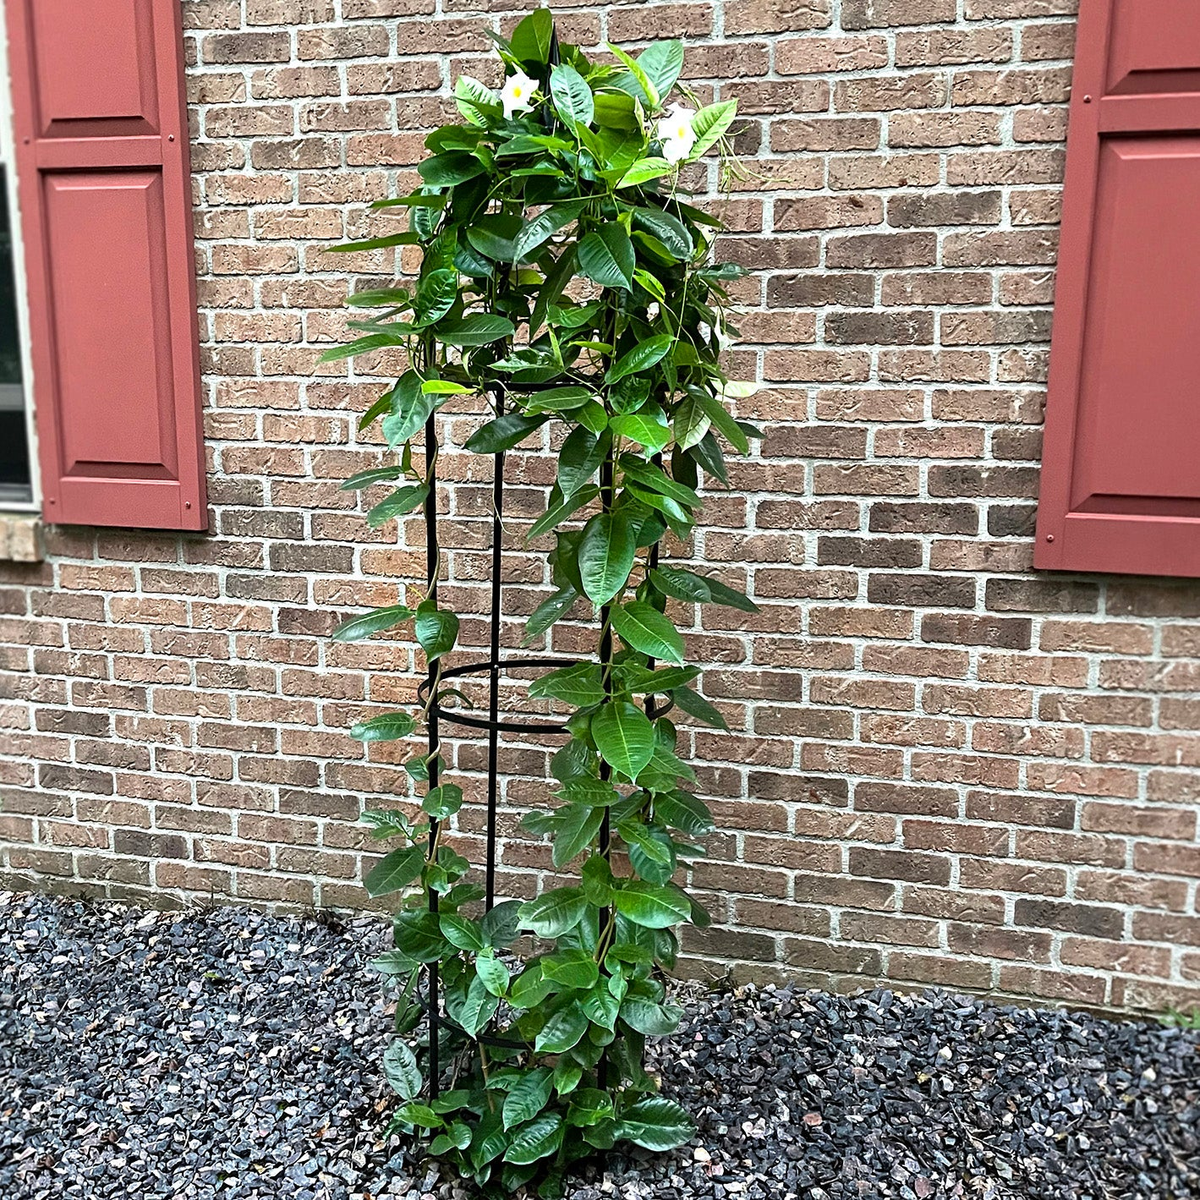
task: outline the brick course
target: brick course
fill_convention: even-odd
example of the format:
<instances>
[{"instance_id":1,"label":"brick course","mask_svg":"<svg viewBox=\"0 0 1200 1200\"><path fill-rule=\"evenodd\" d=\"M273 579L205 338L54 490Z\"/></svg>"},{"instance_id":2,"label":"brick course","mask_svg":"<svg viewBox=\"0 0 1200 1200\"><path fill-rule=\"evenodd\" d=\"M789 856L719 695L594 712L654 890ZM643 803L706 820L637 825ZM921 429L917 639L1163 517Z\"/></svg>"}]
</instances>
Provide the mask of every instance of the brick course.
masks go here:
<instances>
[{"instance_id":1,"label":"brick course","mask_svg":"<svg viewBox=\"0 0 1200 1200\"><path fill-rule=\"evenodd\" d=\"M684 734L721 826L694 877L718 924L688 938L692 973L737 971L847 988L878 978L1133 1010L1200 1003L1197 806L1200 796L1200 589L1188 582L1038 575L1030 567L1075 3L1070 0L770 0L598 5L561 3L563 37L588 44L681 34L691 41L687 81L700 98L738 96L746 167L721 200L715 166L695 177L732 224L724 251L754 272L736 288L745 312L734 371L764 382L741 412L769 430L760 454L732 466L733 493L713 495L693 545L671 551L713 566L759 599L761 614L678 612L731 732ZM326 637L341 612L396 600L424 568L419 527L370 531L336 482L379 455L356 438L353 419L375 395L370 377L316 359L343 332L345 283L391 273L385 253L324 258L329 243L387 226L363 204L413 183L425 131L450 116L449 83L463 71L496 81L484 28L510 29L523 5L465 0L185 0L212 533L208 536L49 527L43 561L0 564L0 829L8 878L121 896L224 897L247 903L357 905L365 843L356 813L397 793L399 747L360 748L344 731L366 712L415 698L413 649L401 642L335 647ZM487 464L446 458L446 596L461 612L487 612ZM511 463L510 613L529 613L546 581L542 558L522 548L521 525L539 513L551 466L545 444ZM544 792L545 747L517 740L505 744L505 833ZM503 854L508 890L527 895L550 870L544 848L506 837ZM483 795L479 745L454 746L472 802ZM481 811L470 804L460 819L464 848L477 851ZM479 416L451 409L446 434L461 442ZM566 623L553 649L586 647L588 629ZM482 614L464 622L467 641L486 636Z\"/></svg>"}]
</instances>

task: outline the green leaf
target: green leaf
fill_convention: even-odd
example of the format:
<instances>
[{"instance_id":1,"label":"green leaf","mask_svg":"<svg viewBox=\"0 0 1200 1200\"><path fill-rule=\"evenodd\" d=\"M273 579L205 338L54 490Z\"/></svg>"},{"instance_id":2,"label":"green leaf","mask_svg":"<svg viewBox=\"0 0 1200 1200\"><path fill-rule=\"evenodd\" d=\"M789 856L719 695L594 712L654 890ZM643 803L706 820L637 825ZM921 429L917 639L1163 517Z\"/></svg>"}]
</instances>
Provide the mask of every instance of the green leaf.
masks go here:
<instances>
[{"instance_id":1,"label":"green leaf","mask_svg":"<svg viewBox=\"0 0 1200 1200\"><path fill-rule=\"evenodd\" d=\"M385 1077L396 1093L406 1102L414 1100L421 1090L424 1082L414 1054L408 1045L399 1038L394 1038L385 1049L382 1060Z\"/></svg>"},{"instance_id":2,"label":"green leaf","mask_svg":"<svg viewBox=\"0 0 1200 1200\"><path fill-rule=\"evenodd\" d=\"M423 382L421 391L425 394L447 395L448 396L470 394L474 393L477 389L464 386L449 380L433 379Z\"/></svg>"},{"instance_id":3,"label":"green leaf","mask_svg":"<svg viewBox=\"0 0 1200 1200\"><path fill-rule=\"evenodd\" d=\"M514 412L496 418L479 428L466 442L466 449L475 453L494 454L512 449L548 420L545 416L530 416Z\"/></svg>"},{"instance_id":4,"label":"green leaf","mask_svg":"<svg viewBox=\"0 0 1200 1200\"><path fill-rule=\"evenodd\" d=\"M364 886L370 897L377 897L393 893L403 889L413 882L420 874L425 861L425 849L420 846L411 846L392 851L373 867L364 880Z\"/></svg>"},{"instance_id":5,"label":"green leaf","mask_svg":"<svg viewBox=\"0 0 1200 1200\"><path fill-rule=\"evenodd\" d=\"M521 218L515 214L495 213L478 217L466 231L468 241L480 254L498 263L511 263L516 259L515 240L521 229Z\"/></svg>"},{"instance_id":6,"label":"green leaf","mask_svg":"<svg viewBox=\"0 0 1200 1200\"><path fill-rule=\"evenodd\" d=\"M580 889L576 887L555 889L523 904L520 910L521 922L541 938L556 938L574 928L582 918L588 906L587 901Z\"/></svg>"},{"instance_id":7,"label":"green leaf","mask_svg":"<svg viewBox=\"0 0 1200 1200\"><path fill-rule=\"evenodd\" d=\"M621 466L624 474L627 478L650 490L672 499L685 508L698 508L701 502L700 498L693 488L672 478L661 469L653 464L631 455L622 456Z\"/></svg>"},{"instance_id":8,"label":"green leaf","mask_svg":"<svg viewBox=\"0 0 1200 1200\"><path fill-rule=\"evenodd\" d=\"M352 357L382 349L402 345L406 339L402 333L378 333L359 338L344 345L332 348L321 355L318 361L325 363Z\"/></svg>"},{"instance_id":9,"label":"green leaf","mask_svg":"<svg viewBox=\"0 0 1200 1200\"><path fill-rule=\"evenodd\" d=\"M619 1011L619 999L613 993L610 986L613 981L613 976L600 980L599 984L581 998L580 1003L591 1022L610 1031L614 1031Z\"/></svg>"},{"instance_id":10,"label":"green leaf","mask_svg":"<svg viewBox=\"0 0 1200 1200\"><path fill-rule=\"evenodd\" d=\"M469 1036L474 1037L496 1013L499 1003L498 998L491 994L484 985L482 980L477 976L472 981L465 1001L457 1014L457 1019Z\"/></svg>"},{"instance_id":11,"label":"green leaf","mask_svg":"<svg viewBox=\"0 0 1200 1200\"><path fill-rule=\"evenodd\" d=\"M684 49L682 41L675 39L652 43L637 58L638 65L655 86L660 98L665 99L673 88L682 70L684 59Z\"/></svg>"},{"instance_id":12,"label":"green leaf","mask_svg":"<svg viewBox=\"0 0 1200 1200\"><path fill-rule=\"evenodd\" d=\"M657 567L650 570L650 579L656 588L665 595L691 603L706 603L712 600L712 592L708 579L693 572L671 567Z\"/></svg>"},{"instance_id":13,"label":"green leaf","mask_svg":"<svg viewBox=\"0 0 1200 1200\"><path fill-rule=\"evenodd\" d=\"M654 752L654 728L642 709L626 701L616 701L605 705L592 717L590 728L593 739L601 755L614 769L632 779L650 762Z\"/></svg>"},{"instance_id":14,"label":"green leaf","mask_svg":"<svg viewBox=\"0 0 1200 1200\"><path fill-rule=\"evenodd\" d=\"M587 707L602 702L605 696L601 667L594 663L582 663L553 671L537 679L530 685L529 694L536 698L555 697L575 707Z\"/></svg>"},{"instance_id":15,"label":"green leaf","mask_svg":"<svg viewBox=\"0 0 1200 1200\"><path fill-rule=\"evenodd\" d=\"M443 935L449 943L459 949L472 952L480 952L484 946L484 939L477 923L455 914L441 914L439 918L440 926Z\"/></svg>"},{"instance_id":16,"label":"green leaf","mask_svg":"<svg viewBox=\"0 0 1200 1200\"><path fill-rule=\"evenodd\" d=\"M623 1113L616 1130L616 1136L653 1151L666 1151L682 1145L694 1135L695 1127L685 1110L675 1102L658 1097L652 1097L637 1102Z\"/></svg>"},{"instance_id":17,"label":"green leaf","mask_svg":"<svg viewBox=\"0 0 1200 1200\"><path fill-rule=\"evenodd\" d=\"M626 883L615 893L614 902L617 911L638 925L649 929L665 929L687 920L690 914L690 906L685 895L676 888L639 880Z\"/></svg>"},{"instance_id":18,"label":"green leaf","mask_svg":"<svg viewBox=\"0 0 1200 1200\"><path fill-rule=\"evenodd\" d=\"M570 243L562 252L558 260L547 274L531 313L528 328L530 339L534 336L544 323L549 307L557 301L573 275L576 262L576 246Z\"/></svg>"},{"instance_id":19,"label":"green leaf","mask_svg":"<svg viewBox=\"0 0 1200 1200\"><path fill-rule=\"evenodd\" d=\"M459 76L455 83L454 93L458 110L467 121L478 127L486 127L489 120L498 120L502 114L502 106L495 93L478 81L468 76Z\"/></svg>"},{"instance_id":20,"label":"green leaf","mask_svg":"<svg viewBox=\"0 0 1200 1200\"><path fill-rule=\"evenodd\" d=\"M398 465L392 465L365 470L354 475L341 484L339 490L346 491L361 490L378 482L391 481L401 477L404 473L402 467Z\"/></svg>"},{"instance_id":21,"label":"green leaf","mask_svg":"<svg viewBox=\"0 0 1200 1200\"><path fill-rule=\"evenodd\" d=\"M535 1043L535 1051L539 1053L562 1053L577 1045L588 1029L589 1019L576 999L551 1016L538 1034Z\"/></svg>"},{"instance_id":22,"label":"green leaf","mask_svg":"<svg viewBox=\"0 0 1200 1200\"><path fill-rule=\"evenodd\" d=\"M534 961L519 975L510 988L509 1002L514 1008L528 1010L535 1008L549 995L555 990L554 985L542 977L540 961Z\"/></svg>"},{"instance_id":23,"label":"green leaf","mask_svg":"<svg viewBox=\"0 0 1200 1200\"><path fill-rule=\"evenodd\" d=\"M620 802L622 798L611 783L588 775L565 780L556 794L570 803L603 808Z\"/></svg>"},{"instance_id":24,"label":"green leaf","mask_svg":"<svg viewBox=\"0 0 1200 1200\"><path fill-rule=\"evenodd\" d=\"M463 803L463 795L462 788L454 784L444 784L430 790L422 800L422 810L436 820L445 820L459 811Z\"/></svg>"},{"instance_id":25,"label":"green leaf","mask_svg":"<svg viewBox=\"0 0 1200 1200\"><path fill-rule=\"evenodd\" d=\"M560 868L570 861L590 845L600 829L605 813L604 808L595 808L579 804L567 805L553 842L552 859L555 867Z\"/></svg>"},{"instance_id":26,"label":"green leaf","mask_svg":"<svg viewBox=\"0 0 1200 1200\"><path fill-rule=\"evenodd\" d=\"M554 233L568 225L577 218L586 206L587 201L575 201L555 205L529 220L522 228L513 243L514 261L520 261L528 258L532 251L547 241Z\"/></svg>"},{"instance_id":27,"label":"green leaf","mask_svg":"<svg viewBox=\"0 0 1200 1200\"><path fill-rule=\"evenodd\" d=\"M552 1071L545 1067L536 1067L527 1071L518 1078L506 1095L502 1112L504 1129L510 1129L534 1119L545 1107L552 1091Z\"/></svg>"},{"instance_id":28,"label":"green leaf","mask_svg":"<svg viewBox=\"0 0 1200 1200\"><path fill-rule=\"evenodd\" d=\"M578 554L578 563L585 594L597 605L606 604L624 589L633 565L637 549L637 528L631 515L626 509L594 516L584 528Z\"/></svg>"},{"instance_id":29,"label":"green leaf","mask_svg":"<svg viewBox=\"0 0 1200 1200\"><path fill-rule=\"evenodd\" d=\"M520 901L506 900L495 904L481 919L481 926L491 946L496 949L507 946L515 939L520 927L519 915Z\"/></svg>"},{"instance_id":30,"label":"green leaf","mask_svg":"<svg viewBox=\"0 0 1200 1200\"><path fill-rule=\"evenodd\" d=\"M351 728L351 738L365 742L391 741L405 738L416 728L416 720L407 713L396 712L384 714L356 724Z\"/></svg>"},{"instance_id":31,"label":"green leaf","mask_svg":"<svg viewBox=\"0 0 1200 1200\"><path fill-rule=\"evenodd\" d=\"M620 1018L631 1028L642 1035L661 1037L675 1033L678 1029L682 1015L682 1009L672 1005L662 1005L641 997L629 996L620 1005Z\"/></svg>"},{"instance_id":32,"label":"green leaf","mask_svg":"<svg viewBox=\"0 0 1200 1200\"><path fill-rule=\"evenodd\" d=\"M676 260L689 261L694 251L693 239L684 224L677 218L661 209L652 207L641 207L634 210L633 223L635 227L649 233L657 239Z\"/></svg>"},{"instance_id":33,"label":"green leaf","mask_svg":"<svg viewBox=\"0 0 1200 1200\"><path fill-rule=\"evenodd\" d=\"M418 606L415 627L416 637L429 662L431 662L452 650L456 642L459 626L459 619L453 612L438 609L434 601L425 601Z\"/></svg>"},{"instance_id":34,"label":"green leaf","mask_svg":"<svg viewBox=\"0 0 1200 1200\"><path fill-rule=\"evenodd\" d=\"M711 420L702 402L702 398L697 392L688 391L677 404L672 420L673 430L675 439L680 448L685 450L697 445L708 432Z\"/></svg>"},{"instance_id":35,"label":"green leaf","mask_svg":"<svg viewBox=\"0 0 1200 1200\"><path fill-rule=\"evenodd\" d=\"M412 618L414 614L413 610L401 605L395 605L372 610L343 622L333 633L334 640L345 642L359 641L376 633L391 628Z\"/></svg>"},{"instance_id":36,"label":"green leaf","mask_svg":"<svg viewBox=\"0 0 1200 1200\"><path fill-rule=\"evenodd\" d=\"M399 488L367 512L367 523L370 528L378 528L389 520L407 514L423 504L429 493L428 484L423 483Z\"/></svg>"},{"instance_id":37,"label":"green leaf","mask_svg":"<svg viewBox=\"0 0 1200 1200\"><path fill-rule=\"evenodd\" d=\"M458 273L453 269L435 269L420 280L414 301L414 322L423 326L437 321L449 311L458 297Z\"/></svg>"},{"instance_id":38,"label":"green leaf","mask_svg":"<svg viewBox=\"0 0 1200 1200\"><path fill-rule=\"evenodd\" d=\"M554 1087L559 1096L564 1096L574 1091L582 1077L583 1069L579 1064L564 1056L556 1064L554 1072Z\"/></svg>"},{"instance_id":39,"label":"green leaf","mask_svg":"<svg viewBox=\"0 0 1200 1200\"><path fill-rule=\"evenodd\" d=\"M611 446L611 439L597 435L581 426L572 430L565 440L558 455L557 475L559 487L564 497L568 497L590 482L602 464Z\"/></svg>"},{"instance_id":40,"label":"green leaf","mask_svg":"<svg viewBox=\"0 0 1200 1200\"><path fill-rule=\"evenodd\" d=\"M625 643L635 649L654 658L680 664L684 662L684 649L683 640L669 619L651 605L643 601L632 601L612 609L611 618L613 628Z\"/></svg>"},{"instance_id":41,"label":"green leaf","mask_svg":"<svg viewBox=\"0 0 1200 1200\"><path fill-rule=\"evenodd\" d=\"M602 128L636 134L640 132L637 106L632 96L625 92L613 90L602 90L594 94L595 123ZM640 147L641 141L640 137L637 143Z\"/></svg>"},{"instance_id":42,"label":"green leaf","mask_svg":"<svg viewBox=\"0 0 1200 1200\"><path fill-rule=\"evenodd\" d=\"M498 997L502 997L506 994L511 978L509 970L505 964L494 956L492 952L484 952L477 956L475 964L477 973L490 993Z\"/></svg>"},{"instance_id":43,"label":"green leaf","mask_svg":"<svg viewBox=\"0 0 1200 1200\"><path fill-rule=\"evenodd\" d=\"M749 441L739 424L733 419L720 401L706 394L700 394L697 398L700 405L710 420L712 425L722 434L733 448L744 454L749 451Z\"/></svg>"},{"instance_id":44,"label":"green leaf","mask_svg":"<svg viewBox=\"0 0 1200 1200\"><path fill-rule=\"evenodd\" d=\"M376 957L370 964L373 969L386 976L410 975L420 965L399 950L389 950Z\"/></svg>"},{"instance_id":45,"label":"green leaf","mask_svg":"<svg viewBox=\"0 0 1200 1200\"><path fill-rule=\"evenodd\" d=\"M444 1120L427 1105L410 1102L397 1109L394 1118L408 1124L430 1129L443 1127Z\"/></svg>"},{"instance_id":46,"label":"green leaf","mask_svg":"<svg viewBox=\"0 0 1200 1200\"><path fill-rule=\"evenodd\" d=\"M394 448L409 440L425 423L429 416L444 402L443 398L425 394L422 389L423 380L419 373L411 369L404 373L393 388L380 400L387 403L387 413L382 423L382 430L390 447Z\"/></svg>"},{"instance_id":47,"label":"green leaf","mask_svg":"<svg viewBox=\"0 0 1200 1200\"><path fill-rule=\"evenodd\" d=\"M692 128L696 136L696 140L689 154L689 159L699 158L727 132L736 114L737 100L729 100L710 105L698 111L692 121Z\"/></svg>"},{"instance_id":48,"label":"green leaf","mask_svg":"<svg viewBox=\"0 0 1200 1200\"><path fill-rule=\"evenodd\" d=\"M567 988L583 990L591 988L599 981L599 967L590 952L576 948L568 948L557 952L542 959L543 976Z\"/></svg>"},{"instance_id":49,"label":"green leaf","mask_svg":"<svg viewBox=\"0 0 1200 1200\"><path fill-rule=\"evenodd\" d=\"M620 358L606 373L605 381L611 385L626 376L647 370L662 360L671 349L675 340L671 335L662 334L640 342Z\"/></svg>"},{"instance_id":50,"label":"green leaf","mask_svg":"<svg viewBox=\"0 0 1200 1200\"><path fill-rule=\"evenodd\" d=\"M618 829L628 846L630 863L637 876L652 883L664 884L670 881L677 868L677 858L672 840L664 829L656 827L639 827L636 822L622 822ZM646 770L653 770L654 761Z\"/></svg>"},{"instance_id":51,"label":"green leaf","mask_svg":"<svg viewBox=\"0 0 1200 1200\"><path fill-rule=\"evenodd\" d=\"M614 1115L614 1111L612 1098L607 1091L593 1088L585 1088L573 1093L567 1117L567 1124L578 1127L585 1127L593 1125Z\"/></svg>"},{"instance_id":52,"label":"green leaf","mask_svg":"<svg viewBox=\"0 0 1200 1200\"><path fill-rule=\"evenodd\" d=\"M579 593L572 587L567 586L560 589L536 608L527 621L522 643L527 644L555 624L573 605L579 597Z\"/></svg>"},{"instance_id":53,"label":"green leaf","mask_svg":"<svg viewBox=\"0 0 1200 1200\"><path fill-rule=\"evenodd\" d=\"M513 55L523 63L546 64L549 59L549 52L553 37L554 23L550 9L538 7L518 23L513 32L510 43Z\"/></svg>"},{"instance_id":54,"label":"green leaf","mask_svg":"<svg viewBox=\"0 0 1200 1200\"><path fill-rule=\"evenodd\" d=\"M632 291L632 278L635 265L635 254L633 246L623 227L618 222L608 222L599 229L587 234L579 244L577 250L579 268L585 276L601 286L622 288Z\"/></svg>"},{"instance_id":55,"label":"green leaf","mask_svg":"<svg viewBox=\"0 0 1200 1200\"><path fill-rule=\"evenodd\" d=\"M504 1155L504 1162L516 1164L530 1164L556 1153L563 1142L564 1128L560 1115L554 1114L538 1118L518 1130Z\"/></svg>"},{"instance_id":56,"label":"green leaf","mask_svg":"<svg viewBox=\"0 0 1200 1200\"><path fill-rule=\"evenodd\" d=\"M611 419L610 426L614 435L628 438L656 453L661 452L671 439L671 431L661 410L655 407L654 411L615 416Z\"/></svg>"},{"instance_id":57,"label":"green leaf","mask_svg":"<svg viewBox=\"0 0 1200 1200\"><path fill-rule=\"evenodd\" d=\"M563 412L575 410L594 398L594 393L587 388L568 386L547 389L536 393L526 405L526 411L531 414L539 412Z\"/></svg>"},{"instance_id":58,"label":"green leaf","mask_svg":"<svg viewBox=\"0 0 1200 1200\"><path fill-rule=\"evenodd\" d=\"M437 915L426 911L401 913L395 920L395 940L397 948L416 961L425 963L435 961L447 953L450 948L441 933Z\"/></svg>"},{"instance_id":59,"label":"green leaf","mask_svg":"<svg viewBox=\"0 0 1200 1200\"><path fill-rule=\"evenodd\" d=\"M511 336L515 331L515 327L511 321L501 316L490 314L475 314L459 320L443 320L435 327L435 334L440 341L446 344L461 347L481 346Z\"/></svg>"},{"instance_id":60,"label":"green leaf","mask_svg":"<svg viewBox=\"0 0 1200 1200\"><path fill-rule=\"evenodd\" d=\"M594 103L591 90L584 78L570 65L561 64L554 67L550 75L549 88L554 107L566 125L574 131L591 124L594 116Z\"/></svg>"},{"instance_id":61,"label":"green leaf","mask_svg":"<svg viewBox=\"0 0 1200 1200\"><path fill-rule=\"evenodd\" d=\"M632 83L628 77L620 76L614 81L616 86L634 93L635 97L643 101L647 112L653 113L659 109L661 101L658 91L639 63L620 47L608 43L607 48L628 68Z\"/></svg>"},{"instance_id":62,"label":"green leaf","mask_svg":"<svg viewBox=\"0 0 1200 1200\"><path fill-rule=\"evenodd\" d=\"M326 252L333 253L353 253L416 244L419 240L418 236L409 230L393 234L343 243L326 248Z\"/></svg>"},{"instance_id":63,"label":"green leaf","mask_svg":"<svg viewBox=\"0 0 1200 1200\"><path fill-rule=\"evenodd\" d=\"M728 728L727 723L719 711L704 698L692 689L687 687L672 689L671 695L676 705L685 712L712 727L724 730Z\"/></svg>"},{"instance_id":64,"label":"green leaf","mask_svg":"<svg viewBox=\"0 0 1200 1200\"><path fill-rule=\"evenodd\" d=\"M599 495L599 488L592 486L586 486L568 495L560 502L549 508L530 528L526 536L526 541L530 541L555 528L577 511L588 504Z\"/></svg>"},{"instance_id":65,"label":"green leaf","mask_svg":"<svg viewBox=\"0 0 1200 1200\"><path fill-rule=\"evenodd\" d=\"M434 186L444 187L457 185L484 173L487 169L482 161L474 155L462 150L452 150L426 159L419 164L418 171L425 183ZM414 242L418 239L412 235Z\"/></svg>"},{"instance_id":66,"label":"green leaf","mask_svg":"<svg viewBox=\"0 0 1200 1200\"><path fill-rule=\"evenodd\" d=\"M609 864L603 856L596 854L585 860L581 873L583 890L590 903L598 907L608 906L612 903L614 878Z\"/></svg>"},{"instance_id":67,"label":"green leaf","mask_svg":"<svg viewBox=\"0 0 1200 1200\"><path fill-rule=\"evenodd\" d=\"M430 1142L429 1151L434 1158L445 1155L454 1149L464 1149L469 1146L473 1135L471 1127L462 1121L456 1121L451 1124L446 1132L438 1135Z\"/></svg>"},{"instance_id":68,"label":"green leaf","mask_svg":"<svg viewBox=\"0 0 1200 1200\"><path fill-rule=\"evenodd\" d=\"M706 805L694 795L680 789L671 792L661 793L655 797L654 805L656 818L670 826L692 836L700 836L711 832L714 827L713 818Z\"/></svg>"},{"instance_id":69,"label":"green leaf","mask_svg":"<svg viewBox=\"0 0 1200 1200\"><path fill-rule=\"evenodd\" d=\"M672 173L675 169L675 165L660 157L648 157L633 164L617 184L618 188L624 188L639 185Z\"/></svg>"}]
</instances>

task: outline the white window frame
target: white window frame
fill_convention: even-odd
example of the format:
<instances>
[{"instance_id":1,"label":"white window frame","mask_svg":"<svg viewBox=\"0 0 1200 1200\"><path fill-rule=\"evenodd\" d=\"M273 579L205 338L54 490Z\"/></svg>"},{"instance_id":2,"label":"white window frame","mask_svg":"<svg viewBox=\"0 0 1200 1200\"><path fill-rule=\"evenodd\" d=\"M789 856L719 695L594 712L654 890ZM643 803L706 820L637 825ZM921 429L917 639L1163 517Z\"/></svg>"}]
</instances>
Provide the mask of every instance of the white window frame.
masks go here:
<instances>
[{"instance_id":1,"label":"white window frame","mask_svg":"<svg viewBox=\"0 0 1200 1200\"><path fill-rule=\"evenodd\" d=\"M0 499L0 512L41 512L42 500L38 450L33 401L34 396L27 281L17 180L7 33L4 3L0 2L0 161L5 167L5 181L12 234L14 279L19 339L21 350L26 440L30 471L31 497L28 501Z\"/></svg>"}]
</instances>

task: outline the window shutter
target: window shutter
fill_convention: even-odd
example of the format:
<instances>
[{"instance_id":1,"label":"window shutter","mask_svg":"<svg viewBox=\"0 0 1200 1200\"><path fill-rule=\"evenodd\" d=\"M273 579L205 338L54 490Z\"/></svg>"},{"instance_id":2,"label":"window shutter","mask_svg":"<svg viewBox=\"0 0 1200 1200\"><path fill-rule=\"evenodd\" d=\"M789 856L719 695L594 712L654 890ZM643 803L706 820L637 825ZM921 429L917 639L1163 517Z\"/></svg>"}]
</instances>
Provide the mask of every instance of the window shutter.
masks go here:
<instances>
[{"instance_id":1,"label":"window shutter","mask_svg":"<svg viewBox=\"0 0 1200 1200\"><path fill-rule=\"evenodd\" d=\"M1200 221L1200 5L1194 0L1082 0L1072 97L1035 565L1043 568L1200 577L1200 383L1196 355L1200 342Z\"/></svg>"},{"instance_id":2,"label":"window shutter","mask_svg":"<svg viewBox=\"0 0 1200 1200\"><path fill-rule=\"evenodd\" d=\"M33 384L45 517L52 522L185 529L206 528L187 120L183 89L183 49L179 0L16 0L6 3L19 189L32 335Z\"/></svg>"}]
</instances>

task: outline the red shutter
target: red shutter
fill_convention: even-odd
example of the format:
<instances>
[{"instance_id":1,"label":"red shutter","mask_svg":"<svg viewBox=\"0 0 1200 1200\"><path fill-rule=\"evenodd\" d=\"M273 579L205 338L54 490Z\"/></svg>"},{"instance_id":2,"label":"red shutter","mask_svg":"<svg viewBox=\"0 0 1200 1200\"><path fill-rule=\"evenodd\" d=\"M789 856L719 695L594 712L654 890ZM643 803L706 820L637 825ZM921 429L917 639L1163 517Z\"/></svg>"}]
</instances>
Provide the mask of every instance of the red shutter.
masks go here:
<instances>
[{"instance_id":1,"label":"red shutter","mask_svg":"<svg viewBox=\"0 0 1200 1200\"><path fill-rule=\"evenodd\" d=\"M1072 99L1035 565L1044 568L1200 577L1200 259L1200 3L1195 0L1082 0Z\"/></svg>"},{"instance_id":2,"label":"red shutter","mask_svg":"<svg viewBox=\"0 0 1200 1200\"><path fill-rule=\"evenodd\" d=\"M206 528L188 145L179 0L6 0L19 192L32 332L34 402L46 519L61 523L190 529Z\"/></svg>"}]
</instances>

